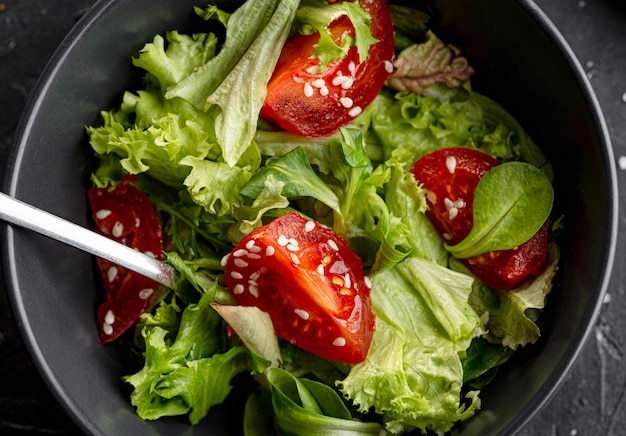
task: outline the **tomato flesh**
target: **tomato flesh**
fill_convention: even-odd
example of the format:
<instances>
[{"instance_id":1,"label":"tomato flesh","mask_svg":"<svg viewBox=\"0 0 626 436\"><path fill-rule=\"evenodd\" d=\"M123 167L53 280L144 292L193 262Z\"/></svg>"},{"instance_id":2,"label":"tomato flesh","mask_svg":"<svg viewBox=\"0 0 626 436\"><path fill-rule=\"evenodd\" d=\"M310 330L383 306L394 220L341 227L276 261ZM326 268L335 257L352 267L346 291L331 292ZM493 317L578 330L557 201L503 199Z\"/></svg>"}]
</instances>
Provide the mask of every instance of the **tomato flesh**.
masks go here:
<instances>
[{"instance_id":1,"label":"tomato flesh","mask_svg":"<svg viewBox=\"0 0 626 436\"><path fill-rule=\"evenodd\" d=\"M417 161L411 170L418 182L422 184L428 192L426 198L429 207L426 214L438 232L450 246L462 241L471 231L473 224L473 200L476 187L483 175L493 167L500 164L499 161L475 149L451 147L438 150L424 156ZM547 256L548 246L548 227L545 223L540 230L529 240L515 249L494 251L461 260L463 264L485 284L490 287L500 289L512 289L528 277L539 273Z\"/></svg>"},{"instance_id":2,"label":"tomato flesh","mask_svg":"<svg viewBox=\"0 0 626 436\"><path fill-rule=\"evenodd\" d=\"M226 284L241 305L256 306L269 314L278 336L303 349L326 359L348 363L358 363L365 359L373 336L375 317L371 310L370 292L371 284L363 273L361 260L335 232L296 213L291 213L274 220L269 224L254 231L241 240L224 260Z\"/></svg>"},{"instance_id":3,"label":"tomato flesh","mask_svg":"<svg viewBox=\"0 0 626 436\"><path fill-rule=\"evenodd\" d=\"M162 259L163 247L161 226L155 211L147 197L131 184L134 178L127 176L113 189L93 187L89 190L88 195L92 216L98 231L108 237L158 259ZM97 260L105 292L105 299L98 309L97 313L100 329L100 341L105 344L116 339L135 323L148 306L158 285L155 281L103 259L99 258Z\"/></svg>"},{"instance_id":4,"label":"tomato flesh","mask_svg":"<svg viewBox=\"0 0 626 436\"><path fill-rule=\"evenodd\" d=\"M356 47L351 47L342 59L331 62L323 72L319 71L320 61L314 57L314 45L319 41L319 32L311 35L294 34L285 43L273 75L268 84L268 91L264 105L261 111L261 116L275 123L285 130L298 135L311 137L326 136L336 132L338 128L349 123L369 105L380 91L391 70L394 53L394 33L390 15L385 1L375 0L361 0L360 4L371 17L371 34L379 41L370 47L368 57L364 62L360 63ZM329 28L336 42L347 36L354 37L354 29L348 17L342 16L330 24Z\"/></svg>"}]
</instances>

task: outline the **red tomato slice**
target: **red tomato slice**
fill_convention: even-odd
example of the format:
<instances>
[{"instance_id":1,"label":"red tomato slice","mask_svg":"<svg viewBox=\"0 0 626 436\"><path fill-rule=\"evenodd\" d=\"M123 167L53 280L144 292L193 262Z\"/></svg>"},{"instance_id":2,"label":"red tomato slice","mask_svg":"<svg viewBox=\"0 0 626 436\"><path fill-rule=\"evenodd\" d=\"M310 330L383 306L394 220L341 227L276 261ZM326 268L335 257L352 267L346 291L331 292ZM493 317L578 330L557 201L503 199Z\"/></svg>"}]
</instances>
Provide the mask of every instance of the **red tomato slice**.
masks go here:
<instances>
[{"instance_id":1,"label":"red tomato slice","mask_svg":"<svg viewBox=\"0 0 626 436\"><path fill-rule=\"evenodd\" d=\"M99 232L110 238L148 254L158 259L162 259L163 246L161 226L155 211L147 197L130 183L135 179L127 176L112 190L95 187L89 190L88 195L94 221ZM98 309L98 318L101 332L100 337L103 344L113 341L133 325L148 306L158 284L147 278L103 259L97 259L105 292L105 300Z\"/></svg>"},{"instance_id":2,"label":"red tomato slice","mask_svg":"<svg viewBox=\"0 0 626 436\"><path fill-rule=\"evenodd\" d=\"M334 133L340 127L349 123L369 105L380 91L393 66L392 61L394 54L394 32L389 11L384 0L360 0L360 4L371 17L371 33L379 42L370 47L368 58L360 64L356 47L351 47L345 57L337 61L331 62L323 73L319 73L320 59L313 58L314 46L319 41L319 33L308 35L295 34L287 40L268 86L268 93L261 113L262 117L274 122L287 131L303 136L324 136ZM354 38L354 29L348 17L343 16L330 24L329 28L336 42L348 35Z\"/></svg>"},{"instance_id":3,"label":"red tomato slice","mask_svg":"<svg viewBox=\"0 0 626 436\"><path fill-rule=\"evenodd\" d=\"M476 187L483 175L501 162L477 150L468 148L444 148L431 153L419 159L411 170L417 181L428 190L427 201L429 208L426 213L440 235L452 246L460 242L470 233L473 224L473 200ZM489 287L501 289L512 289L529 276L538 274L541 270L547 254L548 232L546 224L528 241L515 249L490 252L463 260L464 265Z\"/></svg>"},{"instance_id":4,"label":"red tomato slice","mask_svg":"<svg viewBox=\"0 0 626 436\"><path fill-rule=\"evenodd\" d=\"M375 317L371 310L370 283L363 273L361 260L335 232L294 212L274 220L269 224L250 233L237 244L228 256L224 258L226 283L241 305L256 306L269 313L277 335L303 349L329 360L351 363L358 363L365 359L372 339L375 323Z\"/></svg>"}]
</instances>

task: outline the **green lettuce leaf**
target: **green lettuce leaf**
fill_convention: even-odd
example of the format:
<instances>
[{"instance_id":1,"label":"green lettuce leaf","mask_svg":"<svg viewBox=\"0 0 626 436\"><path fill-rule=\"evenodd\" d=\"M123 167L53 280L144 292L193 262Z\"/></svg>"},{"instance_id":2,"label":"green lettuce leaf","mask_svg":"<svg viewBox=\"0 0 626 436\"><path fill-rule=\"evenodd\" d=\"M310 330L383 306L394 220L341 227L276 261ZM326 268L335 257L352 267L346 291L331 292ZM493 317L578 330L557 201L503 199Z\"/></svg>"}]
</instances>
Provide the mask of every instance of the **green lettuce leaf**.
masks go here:
<instances>
[{"instance_id":1,"label":"green lettuce leaf","mask_svg":"<svg viewBox=\"0 0 626 436\"><path fill-rule=\"evenodd\" d=\"M128 174L137 174L149 171L151 176L177 189L190 172L189 166L179 165L182 158L191 156L197 159L203 159L211 155L217 144L213 129L213 115L197 110L184 100L178 99L164 101L155 91L145 90L134 94L126 92L119 110L102 112L103 124L98 127L86 127L90 138L90 144L96 153L100 155L113 154L119 157L119 163ZM136 118L132 124L127 120L132 117Z\"/></svg>"},{"instance_id":2,"label":"green lettuce leaf","mask_svg":"<svg viewBox=\"0 0 626 436\"><path fill-rule=\"evenodd\" d=\"M266 372L266 376L272 388L272 403L276 423L282 435L356 435L379 435L382 427L377 423L368 423L353 419L352 415L337 392L326 384L304 378L297 378L287 371L279 368L271 368Z\"/></svg>"},{"instance_id":3,"label":"green lettuce leaf","mask_svg":"<svg viewBox=\"0 0 626 436\"><path fill-rule=\"evenodd\" d=\"M315 173L307 159L305 152L301 148L297 148L280 157L269 160L263 168L257 172L241 190L239 194L252 198L258 197L265 187L267 178L271 175L274 180L284 183L280 194L288 198L306 196L317 199L336 211L339 207L337 197L330 187Z\"/></svg>"},{"instance_id":4,"label":"green lettuce leaf","mask_svg":"<svg viewBox=\"0 0 626 436\"><path fill-rule=\"evenodd\" d=\"M386 162L387 167L391 169L391 176L389 181L385 186L385 202L389 209L391 216L389 229L385 237L385 241L399 252L433 261L443 266L447 266L449 255L444 246L443 241L426 215L427 204L425 198L425 191L418 185L412 173L404 171L399 163L393 160ZM377 263L381 269L383 264L392 265L393 263L379 260Z\"/></svg>"},{"instance_id":5,"label":"green lettuce leaf","mask_svg":"<svg viewBox=\"0 0 626 436\"><path fill-rule=\"evenodd\" d=\"M521 346L536 342L540 336L540 330L535 322L539 313L545 306L547 294L551 291L554 277L557 271L559 254L556 244L550 244L548 258L543 271L531 281L526 282L514 289L508 291L487 289L484 285L477 283L470 299L470 303L474 309L480 316L489 332L490 337L499 339L504 347L508 347L514 350ZM460 270L457 265L450 265Z\"/></svg>"},{"instance_id":6,"label":"green lettuce leaf","mask_svg":"<svg viewBox=\"0 0 626 436\"><path fill-rule=\"evenodd\" d=\"M541 151L523 129L503 107L488 98L473 91L468 82L460 87L452 89L441 83L436 83L426 89L422 95L407 92L393 93L386 91L380 94L366 110L370 118L371 128L383 146L385 159L395 158L407 171L417 159L428 153L444 147L469 147L476 148L503 162L512 161L523 161L542 169L551 178L551 169Z\"/></svg>"},{"instance_id":7,"label":"green lettuce leaf","mask_svg":"<svg viewBox=\"0 0 626 436\"><path fill-rule=\"evenodd\" d=\"M188 414L191 424L199 422L211 407L224 401L232 387L231 382L233 377L247 368L248 350L244 347L236 347L223 352L225 348L223 328L220 317L210 306L212 299L207 293L197 304L190 305L184 310L174 340L168 331L152 322L146 322L142 332L146 346L144 367L135 374L123 378L134 387L131 397L131 401L141 419L152 420L162 417Z\"/></svg>"},{"instance_id":8,"label":"green lettuce leaf","mask_svg":"<svg viewBox=\"0 0 626 436\"><path fill-rule=\"evenodd\" d=\"M132 60L134 65L147 71L151 76L147 80L157 80L163 93L169 87L183 80L197 68L205 64L215 56L218 40L214 33L202 33L190 35L185 35L175 31L166 32L165 39L160 34L154 37L153 42L145 45L137 57Z\"/></svg>"},{"instance_id":9,"label":"green lettuce leaf","mask_svg":"<svg viewBox=\"0 0 626 436\"><path fill-rule=\"evenodd\" d=\"M459 354L467 349L472 341L481 331L481 321L467 301L472 289L473 279L467 275L454 272L433 262L415 257L410 257L394 267L372 275L372 308L377 317L376 329L367 359L363 362L354 366L346 379L340 382L340 391L357 406L359 411L374 410L383 415L387 431L396 434L417 428L442 434L449 430L455 422L470 418L480 406L477 390L462 394L463 370Z\"/></svg>"},{"instance_id":10,"label":"green lettuce leaf","mask_svg":"<svg viewBox=\"0 0 626 436\"><path fill-rule=\"evenodd\" d=\"M219 109L215 121L215 131L221 148L224 161L230 166L234 166L253 142L260 110L267 94L267 86L289 31L300 0L249 0L233 13L228 20L226 39L220 52L206 64L198 68L184 80L167 91L166 98L182 97L203 110L208 110L212 105Z\"/></svg>"},{"instance_id":11,"label":"green lettuce leaf","mask_svg":"<svg viewBox=\"0 0 626 436\"><path fill-rule=\"evenodd\" d=\"M322 0L302 0L294 21L294 25L301 34L308 35L318 32L320 36L318 43L314 46L314 57L320 59L320 70L324 71L328 63L340 59L345 56L351 46L357 46L360 62L364 62L368 55L370 46L378 42L371 34L370 26L371 18L368 13L364 11L358 2L341 2L330 4ZM348 16L355 29L355 38L342 38L339 44L334 41L328 27L331 22L342 16Z\"/></svg>"}]
</instances>

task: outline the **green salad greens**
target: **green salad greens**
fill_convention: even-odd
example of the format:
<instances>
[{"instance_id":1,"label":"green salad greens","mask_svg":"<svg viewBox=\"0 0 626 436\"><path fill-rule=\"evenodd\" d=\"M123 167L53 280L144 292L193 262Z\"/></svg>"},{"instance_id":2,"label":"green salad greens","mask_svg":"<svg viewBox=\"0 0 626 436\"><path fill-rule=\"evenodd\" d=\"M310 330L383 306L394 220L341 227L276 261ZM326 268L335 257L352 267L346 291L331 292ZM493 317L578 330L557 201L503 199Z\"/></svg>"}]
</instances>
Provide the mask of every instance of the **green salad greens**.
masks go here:
<instances>
[{"instance_id":1,"label":"green salad greens","mask_svg":"<svg viewBox=\"0 0 626 436\"><path fill-rule=\"evenodd\" d=\"M558 251L553 243L548 266L539 277L512 291L492 290L475 279L451 253L460 258L525 242L547 220L552 203L551 168L538 147L504 108L471 88L472 68L457 50L438 39L424 22L410 22L405 9L392 9L397 37L396 72L372 104L352 123L330 137L304 138L278 130L259 118L267 84L284 42L294 26L315 31L315 25L339 14L362 15L361 8L346 12L336 5L317 14L321 1L249 0L231 14L212 6L195 9L199 18L226 29L223 40L213 33L184 34L174 30L154 37L131 62L144 73L143 89L125 92L118 108L102 112L102 124L86 128L99 163L91 178L98 187L118 183L124 174L137 175L136 186L148 196L158 213L169 217L163 224L167 244L165 257L185 278L176 292L160 291L126 343L142 362L141 369L123 379L134 388L130 400L141 418L149 420L185 414L193 425L230 394L234 377L246 373L258 381L258 389L249 396L243 425L247 435L267 434L277 427L284 434L395 434L416 430L443 434L480 411L480 390L518 347L534 343L540 335L535 316L543 307L556 270ZM243 236L272 219L296 210L336 230L362 259L372 283L371 298L377 326L366 361L353 365L326 361L277 338L267 314L255 308L239 306L224 284L221 260ZM476 217L471 236L456 246L447 246L426 216L425 192L409 171L416 159L437 149L455 146L476 148L505 163L483 180L475 197L490 213ZM359 27L358 42L368 39L367 27ZM493 201L506 188L508 202ZM527 215L529 201L536 203L536 213ZM424 27L418 32L408 31L419 24ZM438 71L443 80L431 80ZM413 10L411 17L425 16Z\"/></svg>"}]
</instances>

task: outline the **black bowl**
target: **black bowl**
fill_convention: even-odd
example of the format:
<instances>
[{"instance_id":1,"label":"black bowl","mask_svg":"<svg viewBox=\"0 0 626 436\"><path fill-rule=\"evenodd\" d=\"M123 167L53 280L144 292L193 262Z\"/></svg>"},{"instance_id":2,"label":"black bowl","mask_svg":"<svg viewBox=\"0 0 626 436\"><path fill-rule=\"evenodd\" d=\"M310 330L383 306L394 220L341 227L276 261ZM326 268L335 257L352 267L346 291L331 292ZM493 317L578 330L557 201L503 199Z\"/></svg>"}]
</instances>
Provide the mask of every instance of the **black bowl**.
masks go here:
<instances>
[{"instance_id":1,"label":"black bowl","mask_svg":"<svg viewBox=\"0 0 626 436\"><path fill-rule=\"evenodd\" d=\"M530 0L432 0L430 4L440 34L460 46L477 70L473 87L502 103L522 124L554 163L557 199L556 210L565 217L565 230L560 240L562 255L558 283L540 320L543 335L538 343L521 350L482 394L483 411L457 430L459 434L510 434L521 428L548 400L563 381L585 343L599 311L612 266L617 230L617 185L610 141L600 109L583 71L559 32ZM83 225L87 225L86 190L90 162L84 126L98 122L98 111L116 106L123 91L138 83L138 71L130 65L130 58L156 34L173 29L192 30L193 5L204 6L205 1L184 0L101 0L82 18L58 49L40 79L21 122L7 170L4 191L20 199ZM7 284L17 321L36 365L54 393L83 431L92 434L240 434L241 399L235 396L223 406L212 411L200 426L190 427L183 418L144 423L130 406L127 387L119 380L126 372L124 351L113 346L100 346L95 316L97 300L92 259L89 255L27 231L4 226L2 251Z\"/></svg>"}]
</instances>

